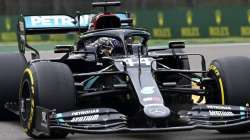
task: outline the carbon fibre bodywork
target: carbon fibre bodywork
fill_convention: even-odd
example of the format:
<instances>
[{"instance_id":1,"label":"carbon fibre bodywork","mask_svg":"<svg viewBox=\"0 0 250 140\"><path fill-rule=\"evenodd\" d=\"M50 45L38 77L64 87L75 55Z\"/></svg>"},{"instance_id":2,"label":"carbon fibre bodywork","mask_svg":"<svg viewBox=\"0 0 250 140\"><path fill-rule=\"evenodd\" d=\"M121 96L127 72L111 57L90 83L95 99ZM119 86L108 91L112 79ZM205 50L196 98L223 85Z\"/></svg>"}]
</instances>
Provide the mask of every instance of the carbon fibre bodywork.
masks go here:
<instances>
[{"instance_id":1,"label":"carbon fibre bodywork","mask_svg":"<svg viewBox=\"0 0 250 140\"><path fill-rule=\"evenodd\" d=\"M221 80L215 81L220 78L220 75L216 75L219 70L215 67L209 67L217 77L211 76L211 72L207 71L206 66L205 58L202 54L188 53L184 53L185 43L178 41L169 42L168 47L162 48L148 48L147 43L150 38L150 33L143 29L132 28L131 26L116 28L109 28L99 29L82 33L83 28L79 19L72 23L63 24L59 27L54 25L48 28L39 27L31 28L26 28L25 18L21 18L18 23L18 37L20 54L24 55L26 47L35 53L33 53L33 59L27 63L27 68L24 74L20 89L19 103L6 103L6 107L13 112L19 114L27 134L33 137L50 136L55 132L62 132L66 135L69 133L88 133L95 134L135 132L133 133L147 132L183 131L197 129L208 129L223 130L243 128L249 125L249 107L238 106L220 105L225 103L224 90L220 96L213 97L223 86ZM26 34L43 33L65 33L70 31L77 32L81 34L75 45L60 45L56 47L56 53L65 53L62 57L54 59L40 59L39 52L27 43ZM91 43L102 37L111 38L120 42L123 48L117 48L113 45L112 55L99 57L97 47L86 47ZM188 57L197 56L201 58L201 70L190 70ZM205 98L208 104L202 105L193 102L192 95L196 95L200 97L200 101ZM48 85L48 79L56 81ZM192 84L197 84L196 88L192 88ZM66 87L68 92L62 90ZM57 86L63 89L58 90ZM41 88L43 92L38 92Z\"/></svg>"}]
</instances>

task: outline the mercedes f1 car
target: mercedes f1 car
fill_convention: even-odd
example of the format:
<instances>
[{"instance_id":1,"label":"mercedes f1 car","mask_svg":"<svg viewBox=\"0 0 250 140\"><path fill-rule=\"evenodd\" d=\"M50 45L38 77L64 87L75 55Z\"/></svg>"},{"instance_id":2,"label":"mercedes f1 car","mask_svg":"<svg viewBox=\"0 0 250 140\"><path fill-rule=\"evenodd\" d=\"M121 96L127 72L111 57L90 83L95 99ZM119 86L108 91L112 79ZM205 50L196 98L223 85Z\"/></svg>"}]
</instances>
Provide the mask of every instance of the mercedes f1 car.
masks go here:
<instances>
[{"instance_id":1,"label":"mercedes f1 car","mask_svg":"<svg viewBox=\"0 0 250 140\"><path fill-rule=\"evenodd\" d=\"M192 53L184 53L185 43L173 41L167 47L155 48L148 47L147 43L150 38L150 33L143 29L137 29L130 26L128 22L121 22L130 20L128 14L113 14L105 12L95 16L91 23L92 29L88 30L85 23L89 23L88 15L73 17L65 16L25 16L20 18L18 24L19 54L0 54L1 71L0 75L1 103L1 117L8 115L5 109L18 114L26 134L34 138L46 137L61 138L65 137L70 133L88 133L92 134L117 133L160 132L173 131L183 131L197 129L213 129L225 133L233 132L235 133L246 132L250 129L249 104L250 59L241 56L216 59L212 62L207 71L204 55ZM56 45L54 52L64 54L59 59L40 59L38 51L27 43L26 35L49 33L67 33L69 32L82 32L76 45ZM202 70L189 70L189 56L200 56ZM206 104L193 103L192 95L200 96L200 101L205 98ZM94 6L110 6L117 5L116 1L115 2L95 3ZM26 60L25 49L30 49L33 53L32 60Z\"/></svg>"}]
</instances>

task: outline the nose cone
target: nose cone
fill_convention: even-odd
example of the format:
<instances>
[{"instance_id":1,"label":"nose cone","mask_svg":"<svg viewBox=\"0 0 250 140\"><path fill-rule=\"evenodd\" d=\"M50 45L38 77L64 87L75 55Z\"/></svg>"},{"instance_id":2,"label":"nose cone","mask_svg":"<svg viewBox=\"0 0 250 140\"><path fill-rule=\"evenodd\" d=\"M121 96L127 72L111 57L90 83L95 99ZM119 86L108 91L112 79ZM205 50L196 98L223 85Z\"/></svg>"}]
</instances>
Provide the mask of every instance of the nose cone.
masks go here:
<instances>
[{"instance_id":1,"label":"nose cone","mask_svg":"<svg viewBox=\"0 0 250 140\"><path fill-rule=\"evenodd\" d=\"M144 108L144 113L149 117L153 119L166 118L170 115L170 111L169 108L168 108L161 104L149 104L151 105L146 105Z\"/></svg>"}]
</instances>

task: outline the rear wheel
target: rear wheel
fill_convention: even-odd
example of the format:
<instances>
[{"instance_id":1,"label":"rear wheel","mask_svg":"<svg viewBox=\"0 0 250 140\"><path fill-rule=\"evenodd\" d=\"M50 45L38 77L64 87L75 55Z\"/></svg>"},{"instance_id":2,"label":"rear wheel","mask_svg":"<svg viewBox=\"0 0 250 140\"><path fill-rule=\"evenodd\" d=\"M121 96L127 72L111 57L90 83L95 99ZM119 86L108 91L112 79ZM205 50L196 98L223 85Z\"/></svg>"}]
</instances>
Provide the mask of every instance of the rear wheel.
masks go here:
<instances>
[{"instance_id":1,"label":"rear wheel","mask_svg":"<svg viewBox=\"0 0 250 140\"><path fill-rule=\"evenodd\" d=\"M10 101L13 102L17 102L18 100L18 89L23 71L25 67L26 61L23 55L18 53L11 53L7 54L0 54L0 100L0 120L14 119L14 115L12 114L4 108L5 103Z\"/></svg>"},{"instance_id":2,"label":"rear wheel","mask_svg":"<svg viewBox=\"0 0 250 140\"><path fill-rule=\"evenodd\" d=\"M210 76L215 81L213 87L211 91L211 95L207 98L207 103L220 104L224 105L225 104L230 105L247 106L250 102L249 86L250 76L250 59L246 57L243 57L239 56L237 57L227 57L215 60L211 63L208 76ZM219 132L226 133L241 133L246 132L250 129L246 127L242 127L238 128L222 130L218 130Z\"/></svg>"},{"instance_id":3,"label":"rear wheel","mask_svg":"<svg viewBox=\"0 0 250 140\"><path fill-rule=\"evenodd\" d=\"M53 62L35 62L37 63L32 63L29 67L25 69L21 84L20 91L19 99L20 107L19 109L20 113L20 120L23 127L26 133L30 136L34 138L48 137L49 138L63 138L67 136L68 132L61 131L51 130L49 136L37 135L35 128L36 128L35 123L36 117L36 106L43 107L49 109L56 109L57 112L64 112L73 110L75 105L76 96L74 86L74 81L70 70L67 65L61 63Z\"/></svg>"}]
</instances>

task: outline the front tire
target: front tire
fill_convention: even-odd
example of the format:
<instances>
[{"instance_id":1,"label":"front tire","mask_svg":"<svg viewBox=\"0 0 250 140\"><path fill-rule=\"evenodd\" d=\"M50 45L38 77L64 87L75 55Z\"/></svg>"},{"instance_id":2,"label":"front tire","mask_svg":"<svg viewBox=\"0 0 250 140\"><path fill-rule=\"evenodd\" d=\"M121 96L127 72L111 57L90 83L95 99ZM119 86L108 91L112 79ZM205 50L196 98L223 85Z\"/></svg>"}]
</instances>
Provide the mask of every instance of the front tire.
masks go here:
<instances>
[{"instance_id":1,"label":"front tire","mask_svg":"<svg viewBox=\"0 0 250 140\"><path fill-rule=\"evenodd\" d=\"M35 62L25 69L22 80L20 89L19 102L20 120L23 127L27 135L34 138L63 138L67 136L68 132L52 130L49 135L50 136L38 135L35 132L36 125L35 127L36 113L36 106L43 107L49 109L56 109L57 112L64 112L73 110L75 106L76 94L75 95L74 81L70 70L67 65L61 63L53 62Z\"/></svg>"},{"instance_id":2,"label":"front tire","mask_svg":"<svg viewBox=\"0 0 250 140\"><path fill-rule=\"evenodd\" d=\"M232 57L227 57L219 59L214 60L211 64L209 70L208 76L215 80L213 87L211 91L211 95L207 98L207 103L218 104L227 105L248 106L250 102L249 86L250 86L249 82L250 80L250 59L246 57L238 56L237 56ZM218 130L219 132L224 133L242 133L246 132L250 129L246 127L241 127L239 128L235 129Z\"/></svg>"}]
</instances>

